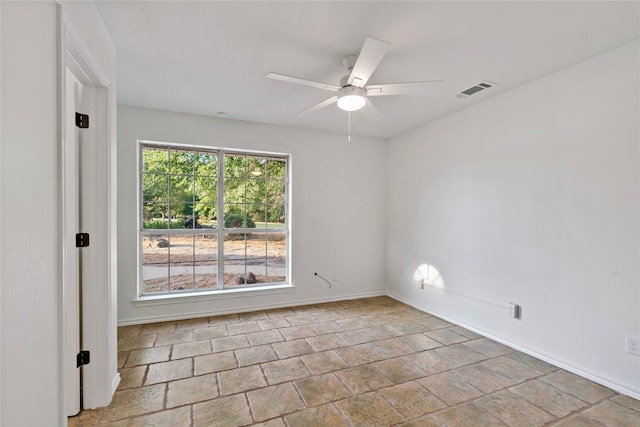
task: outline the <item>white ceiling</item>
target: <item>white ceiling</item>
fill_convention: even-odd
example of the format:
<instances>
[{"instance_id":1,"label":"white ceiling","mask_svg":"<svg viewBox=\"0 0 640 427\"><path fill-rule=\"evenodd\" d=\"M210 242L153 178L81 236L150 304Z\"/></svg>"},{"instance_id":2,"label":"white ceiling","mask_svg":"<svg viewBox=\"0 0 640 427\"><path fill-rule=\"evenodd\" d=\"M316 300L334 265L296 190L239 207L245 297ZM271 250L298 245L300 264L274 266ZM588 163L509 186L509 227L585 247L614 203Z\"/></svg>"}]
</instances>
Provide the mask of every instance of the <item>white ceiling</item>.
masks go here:
<instances>
[{"instance_id":1,"label":"white ceiling","mask_svg":"<svg viewBox=\"0 0 640 427\"><path fill-rule=\"evenodd\" d=\"M390 138L436 118L468 106L639 37L639 2L482 2L378 2L368 1L346 2L126 2L98 1L97 5L111 33L118 52L118 102L128 105L211 116L226 111L226 118L343 133L347 132L347 113L333 105L306 117L293 117L295 113L332 95L328 91L264 78L271 71L337 85L346 71L341 62L345 55L357 53L368 36L392 43L389 50L368 84L444 79L443 83L435 84L432 93L424 95L377 97L371 100L385 118L371 124L359 112L353 115L353 134L384 138ZM496 82L498 87L463 100L454 95L482 80Z\"/></svg>"}]
</instances>

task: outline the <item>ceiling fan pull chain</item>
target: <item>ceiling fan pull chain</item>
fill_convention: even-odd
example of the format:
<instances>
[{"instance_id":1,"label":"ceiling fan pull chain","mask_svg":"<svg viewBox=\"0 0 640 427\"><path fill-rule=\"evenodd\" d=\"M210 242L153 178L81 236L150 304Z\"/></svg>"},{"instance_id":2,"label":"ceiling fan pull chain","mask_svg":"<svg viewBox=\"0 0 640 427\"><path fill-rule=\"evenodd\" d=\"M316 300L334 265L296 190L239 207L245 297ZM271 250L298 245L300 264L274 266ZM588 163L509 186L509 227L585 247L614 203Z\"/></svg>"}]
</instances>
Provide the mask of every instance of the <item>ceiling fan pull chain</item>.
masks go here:
<instances>
[{"instance_id":1,"label":"ceiling fan pull chain","mask_svg":"<svg viewBox=\"0 0 640 427\"><path fill-rule=\"evenodd\" d=\"M351 140L351 113L349 110L348 115L348 142L352 141Z\"/></svg>"}]
</instances>

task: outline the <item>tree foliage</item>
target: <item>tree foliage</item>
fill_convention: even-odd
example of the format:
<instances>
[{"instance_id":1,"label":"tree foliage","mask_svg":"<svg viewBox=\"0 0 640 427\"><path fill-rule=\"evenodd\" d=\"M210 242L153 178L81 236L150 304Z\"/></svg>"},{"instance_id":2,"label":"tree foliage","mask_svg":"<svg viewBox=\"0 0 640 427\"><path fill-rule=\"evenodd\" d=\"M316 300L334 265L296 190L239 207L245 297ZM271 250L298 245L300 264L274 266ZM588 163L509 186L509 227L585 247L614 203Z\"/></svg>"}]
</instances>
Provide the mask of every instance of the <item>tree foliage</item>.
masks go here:
<instances>
[{"instance_id":1,"label":"tree foliage","mask_svg":"<svg viewBox=\"0 0 640 427\"><path fill-rule=\"evenodd\" d=\"M212 222L218 219L217 207L219 155L215 152L206 152L160 148L144 147L142 181L143 218L146 228L158 228L158 220L168 228L178 222L184 224L195 224L197 219ZM242 154L225 154L223 169L224 216L241 216L243 225L250 221L275 223L284 226L285 219L286 159Z\"/></svg>"}]
</instances>

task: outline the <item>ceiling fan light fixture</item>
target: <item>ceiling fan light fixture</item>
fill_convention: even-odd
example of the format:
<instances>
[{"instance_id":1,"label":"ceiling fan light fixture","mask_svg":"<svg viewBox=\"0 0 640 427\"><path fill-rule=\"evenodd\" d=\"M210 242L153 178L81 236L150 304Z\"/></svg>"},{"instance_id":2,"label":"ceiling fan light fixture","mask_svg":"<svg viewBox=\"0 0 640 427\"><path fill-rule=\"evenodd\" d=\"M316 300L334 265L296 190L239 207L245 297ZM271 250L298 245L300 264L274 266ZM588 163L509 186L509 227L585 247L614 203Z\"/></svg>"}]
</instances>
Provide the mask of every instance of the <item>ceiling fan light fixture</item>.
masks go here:
<instances>
[{"instance_id":1,"label":"ceiling fan light fixture","mask_svg":"<svg viewBox=\"0 0 640 427\"><path fill-rule=\"evenodd\" d=\"M365 106L366 100L364 94L364 89L352 86L346 86L341 89L337 103L338 107L343 110L348 111L356 111L360 109Z\"/></svg>"}]
</instances>

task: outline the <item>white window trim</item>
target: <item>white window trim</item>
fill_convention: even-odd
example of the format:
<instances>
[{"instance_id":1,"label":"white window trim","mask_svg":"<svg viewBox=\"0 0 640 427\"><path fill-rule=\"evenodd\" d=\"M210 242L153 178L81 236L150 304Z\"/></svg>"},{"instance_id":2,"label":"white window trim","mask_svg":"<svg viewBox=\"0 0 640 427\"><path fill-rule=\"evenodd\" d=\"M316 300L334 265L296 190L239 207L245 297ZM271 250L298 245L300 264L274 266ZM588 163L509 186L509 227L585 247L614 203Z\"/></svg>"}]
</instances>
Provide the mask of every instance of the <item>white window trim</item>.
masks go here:
<instances>
[{"instance_id":1,"label":"white window trim","mask_svg":"<svg viewBox=\"0 0 640 427\"><path fill-rule=\"evenodd\" d=\"M262 293L269 294L275 293L288 292L295 288L291 275L291 184L292 154L284 153L197 145L146 140L137 140L137 148L136 152L137 160L136 186L137 206L137 267L136 296L132 301L133 306L161 305L182 302L193 302L230 297L235 297L248 292L253 295ZM142 193L141 188L142 158L141 154L143 146L189 150L217 151L223 155L219 158L224 159L224 154L240 154L282 157L287 158L287 165L285 189L285 229L278 229L277 233L285 233L287 242L286 255L286 267L287 281L271 284L260 284L260 285L199 290L171 293L141 294L142 276L142 260L141 239L144 234L142 227ZM222 214L222 225L224 223L223 200L223 187L218 184L217 211ZM223 245L218 244L218 261L218 277L222 277L224 266ZM215 229L216 235L228 233L222 226ZM257 231L255 229L233 229L233 233ZM224 168L218 167L218 181L220 183Z\"/></svg>"}]
</instances>

